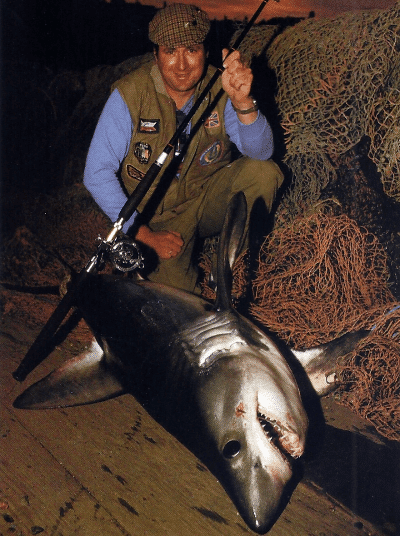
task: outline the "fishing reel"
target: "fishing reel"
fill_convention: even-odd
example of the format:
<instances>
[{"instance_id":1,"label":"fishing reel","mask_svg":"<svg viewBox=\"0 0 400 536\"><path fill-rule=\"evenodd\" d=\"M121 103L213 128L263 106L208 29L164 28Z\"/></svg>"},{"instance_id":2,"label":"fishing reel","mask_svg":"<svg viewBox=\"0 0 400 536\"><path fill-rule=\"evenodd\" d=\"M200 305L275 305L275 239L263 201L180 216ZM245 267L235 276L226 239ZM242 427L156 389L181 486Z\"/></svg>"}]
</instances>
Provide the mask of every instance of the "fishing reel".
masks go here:
<instances>
[{"instance_id":1,"label":"fishing reel","mask_svg":"<svg viewBox=\"0 0 400 536\"><path fill-rule=\"evenodd\" d=\"M108 246L107 255L115 268L122 272L128 272L144 268L144 258L139 248L135 242L127 237L117 238Z\"/></svg>"}]
</instances>

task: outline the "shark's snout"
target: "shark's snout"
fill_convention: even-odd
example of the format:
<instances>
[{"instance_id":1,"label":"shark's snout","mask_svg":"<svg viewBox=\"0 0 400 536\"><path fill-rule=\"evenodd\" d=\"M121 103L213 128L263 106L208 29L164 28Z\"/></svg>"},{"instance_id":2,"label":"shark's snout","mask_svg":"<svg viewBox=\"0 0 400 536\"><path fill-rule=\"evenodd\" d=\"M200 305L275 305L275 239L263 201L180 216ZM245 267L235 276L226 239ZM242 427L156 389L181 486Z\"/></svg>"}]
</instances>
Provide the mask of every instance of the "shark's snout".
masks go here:
<instances>
[{"instance_id":1,"label":"shark's snout","mask_svg":"<svg viewBox=\"0 0 400 536\"><path fill-rule=\"evenodd\" d=\"M249 527L255 532L259 534L265 534L269 530L276 520L282 503L282 496L284 489L279 487L271 478L262 471L255 468L252 480L253 482L253 490L257 489L260 495L255 497L253 493L248 504L241 505L236 503L239 512Z\"/></svg>"},{"instance_id":2,"label":"shark's snout","mask_svg":"<svg viewBox=\"0 0 400 536\"><path fill-rule=\"evenodd\" d=\"M286 463L282 466L280 460L276 460L276 469L273 464L265 465L265 459L258 455L254 456L254 451L251 445L246 444L246 438L237 438L226 441L222 448L222 455L224 459L223 470L220 476L221 482L229 493L238 511L250 528L256 533L265 534L273 524L281 508L285 486L292 476L291 463Z\"/></svg>"}]
</instances>

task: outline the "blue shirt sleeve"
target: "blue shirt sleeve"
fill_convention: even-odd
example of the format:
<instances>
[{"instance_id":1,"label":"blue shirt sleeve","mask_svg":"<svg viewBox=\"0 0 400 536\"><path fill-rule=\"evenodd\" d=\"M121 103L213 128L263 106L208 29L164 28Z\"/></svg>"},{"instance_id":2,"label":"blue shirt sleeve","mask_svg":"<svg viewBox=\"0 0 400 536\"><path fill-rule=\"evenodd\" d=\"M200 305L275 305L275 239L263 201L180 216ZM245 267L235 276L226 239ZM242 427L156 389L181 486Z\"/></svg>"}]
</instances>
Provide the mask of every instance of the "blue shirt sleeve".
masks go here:
<instances>
[{"instance_id":1,"label":"blue shirt sleeve","mask_svg":"<svg viewBox=\"0 0 400 536\"><path fill-rule=\"evenodd\" d=\"M126 195L117 176L121 163L127 154L133 130L133 125L129 111L121 95L116 88L110 96L104 107L95 130L87 156L83 182L86 187L96 202L112 222L116 221L121 210L127 199ZM123 232L127 232L136 217L135 212L122 228Z\"/></svg>"},{"instance_id":2,"label":"blue shirt sleeve","mask_svg":"<svg viewBox=\"0 0 400 536\"><path fill-rule=\"evenodd\" d=\"M259 160L268 160L272 156L274 149L273 133L270 125L264 115L258 111L258 116L256 120L249 125L242 123L234 110L230 99L228 99L224 112L224 116L226 131L231 140L242 154L251 158Z\"/></svg>"}]
</instances>

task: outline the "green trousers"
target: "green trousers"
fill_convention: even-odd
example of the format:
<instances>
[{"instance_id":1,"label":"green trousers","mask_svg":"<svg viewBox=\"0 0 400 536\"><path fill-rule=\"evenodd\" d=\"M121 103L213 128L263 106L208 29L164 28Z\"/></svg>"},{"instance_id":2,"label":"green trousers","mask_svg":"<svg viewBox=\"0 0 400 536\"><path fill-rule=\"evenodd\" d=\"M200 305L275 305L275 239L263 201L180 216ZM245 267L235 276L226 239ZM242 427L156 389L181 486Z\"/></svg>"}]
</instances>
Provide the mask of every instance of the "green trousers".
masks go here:
<instances>
[{"instance_id":1,"label":"green trousers","mask_svg":"<svg viewBox=\"0 0 400 536\"><path fill-rule=\"evenodd\" d=\"M246 198L248 210L248 220L254 202L260 197L264 200L266 207L270 210L279 188L283 181L284 177L278 165L271 160L266 161L254 160L247 157L241 157L213 174L204 184L197 197L185 201L183 189L185 185L180 185L178 180L169 188L163 203L163 212L154 216L149 223L150 228L154 231L166 230L179 232L183 238L184 244L180 253L174 258L166 260L160 260L156 269L147 276L149 280L160 283L198 293L199 289L197 286L198 270L196 261L193 257L197 240L219 234L221 231L227 206L231 198L239 191L243 191ZM247 221L245 232L248 236L249 221Z\"/></svg>"}]
</instances>

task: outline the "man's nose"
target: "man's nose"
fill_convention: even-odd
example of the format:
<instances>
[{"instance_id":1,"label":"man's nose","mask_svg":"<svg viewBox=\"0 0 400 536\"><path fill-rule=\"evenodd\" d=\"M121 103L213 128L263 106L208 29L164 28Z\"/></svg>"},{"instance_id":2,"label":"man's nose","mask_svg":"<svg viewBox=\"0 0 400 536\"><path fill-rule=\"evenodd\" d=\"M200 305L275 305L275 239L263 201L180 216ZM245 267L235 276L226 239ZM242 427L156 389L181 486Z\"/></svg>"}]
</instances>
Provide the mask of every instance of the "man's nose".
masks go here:
<instances>
[{"instance_id":1,"label":"man's nose","mask_svg":"<svg viewBox=\"0 0 400 536\"><path fill-rule=\"evenodd\" d=\"M178 52L177 65L180 70L185 70L187 66L187 61L185 53L185 51L180 51Z\"/></svg>"}]
</instances>

